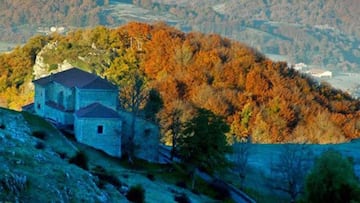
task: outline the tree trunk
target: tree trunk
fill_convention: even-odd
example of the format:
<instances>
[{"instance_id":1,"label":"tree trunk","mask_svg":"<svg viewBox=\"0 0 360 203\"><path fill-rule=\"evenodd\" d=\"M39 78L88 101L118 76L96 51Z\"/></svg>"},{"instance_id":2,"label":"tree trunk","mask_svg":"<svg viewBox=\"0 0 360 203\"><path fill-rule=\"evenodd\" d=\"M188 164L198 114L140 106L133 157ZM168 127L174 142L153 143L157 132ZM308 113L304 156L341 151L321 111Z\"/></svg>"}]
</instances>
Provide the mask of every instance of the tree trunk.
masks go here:
<instances>
[{"instance_id":1,"label":"tree trunk","mask_svg":"<svg viewBox=\"0 0 360 203\"><path fill-rule=\"evenodd\" d=\"M134 141L135 133L135 126L136 116L134 112L132 112L132 116L130 128L130 132L127 145L126 147L128 148L127 153L128 151L128 159L129 163L133 163L133 159L135 151L135 145Z\"/></svg>"},{"instance_id":2,"label":"tree trunk","mask_svg":"<svg viewBox=\"0 0 360 203\"><path fill-rule=\"evenodd\" d=\"M196 166L192 173L192 178L191 189L194 190L195 186L197 171L197 169Z\"/></svg>"},{"instance_id":3,"label":"tree trunk","mask_svg":"<svg viewBox=\"0 0 360 203\"><path fill-rule=\"evenodd\" d=\"M175 152L176 148L175 150L176 142L175 137L173 137L172 140L172 146L170 154L170 160L173 161L175 154L176 150Z\"/></svg>"}]
</instances>

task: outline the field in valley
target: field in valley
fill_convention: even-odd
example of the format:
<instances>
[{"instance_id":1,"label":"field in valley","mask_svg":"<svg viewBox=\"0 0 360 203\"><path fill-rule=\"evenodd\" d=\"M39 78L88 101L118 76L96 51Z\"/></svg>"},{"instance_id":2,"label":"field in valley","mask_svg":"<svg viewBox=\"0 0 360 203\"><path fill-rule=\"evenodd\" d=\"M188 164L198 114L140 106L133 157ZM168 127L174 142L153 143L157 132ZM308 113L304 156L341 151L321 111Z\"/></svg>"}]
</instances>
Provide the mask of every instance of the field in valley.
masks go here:
<instances>
[{"instance_id":1,"label":"field in valley","mask_svg":"<svg viewBox=\"0 0 360 203\"><path fill-rule=\"evenodd\" d=\"M250 147L250 152L248 165L249 167L244 184L247 192L258 202L288 202L288 198L286 194L282 194L270 187L269 178L273 176L271 169L274 165L280 161L279 158L285 147L289 146L290 148L295 147L299 147L299 145L279 144L252 144ZM319 145L317 144L300 145L311 153L314 160L324 152L330 149L336 150L344 156L349 157L353 160L355 172L360 180L360 139L348 143ZM229 178L234 185L239 185L239 178L229 175L228 180ZM277 192L278 196L273 195Z\"/></svg>"}]
</instances>

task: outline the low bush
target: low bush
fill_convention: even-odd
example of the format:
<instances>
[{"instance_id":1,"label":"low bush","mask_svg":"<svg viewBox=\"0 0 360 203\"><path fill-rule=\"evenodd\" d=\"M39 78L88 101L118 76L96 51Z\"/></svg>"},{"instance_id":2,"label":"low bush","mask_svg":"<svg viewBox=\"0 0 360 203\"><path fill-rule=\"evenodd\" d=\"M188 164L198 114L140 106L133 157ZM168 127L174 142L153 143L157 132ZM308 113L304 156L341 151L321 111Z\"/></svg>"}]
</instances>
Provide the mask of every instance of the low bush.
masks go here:
<instances>
[{"instance_id":1,"label":"low bush","mask_svg":"<svg viewBox=\"0 0 360 203\"><path fill-rule=\"evenodd\" d=\"M195 189L192 189L191 191L193 194L200 195L200 194L199 190Z\"/></svg>"},{"instance_id":2,"label":"low bush","mask_svg":"<svg viewBox=\"0 0 360 203\"><path fill-rule=\"evenodd\" d=\"M230 192L226 184L222 181L218 180L214 180L214 181L209 184L209 185L216 193L216 194L215 198L219 200L225 200L230 198Z\"/></svg>"},{"instance_id":3,"label":"low bush","mask_svg":"<svg viewBox=\"0 0 360 203\"><path fill-rule=\"evenodd\" d=\"M38 149L44 149L45 148L45 144L42 142L38 142L35 144L35 148Z\"/></svg>"},{"instance_id":4,"label":"low bush","mask_svg":"<svg viewBox=\"0 0 360 203\"><path fill-rule=\"evenodd\" d=\"M190 199L189 198L186 194L182 193L181 195L178 195L174 197L175 202L180 203L191 203Z\"/></svg>"},{"instance_id":5,"label":"low bush","mask_svg":"<svg viewBox=\"0 0 360 203\"><path fill-rule=\"evenodd\" d=\"M177 181L175 185L181 188L182 188L186 189L187 187L186 182L184 181L178 181L178 183Z\"/></svg>"},{"instance_id":6,"label":"low bush","mask_svg":"<svg viewBox=\"0 0 360 203\"><path fill-rule=\"evenodd\" d=\"M59 158L63 159L67 158L67 154L64 152L55 152L61 157Z\"/></svg>"},{"instance_id":7,"label":"low bush","mask_svg":"<svg viewBox=\"0 0 360 203\"><path fill-rule=\"evenodd\" d=\"M27 176L19 174L15 174L11 173L12 174L8 174L4 175L0 181L0 188L5 192L12 195L18 196L21 192L25 190L27 185Z\"/></svg>"},{"instance_id":8,"label":"low bush","mask_svg":"<svg viewBox=\"0 0 360 203\"><path fill-rule=\"evenodd\" d=\"M126 198L130 201L136 203L141 203L145 202L145 191L141 185L131 186L130 188L127 194L126 193Z\"/></svg>"},{"instance_id":9,"label":"low bush","mask_svg":"<svg viewBox=\"0 0 360 203\"><path fill-rule=\"evenodd\" d=\"M85 153L81 151L79 151L75 156L69 159L69 163L74 164L81 168L85 170L88 170L88 159Z\"/></svg>"},{"instance_id":10,"label":"low bush","mask_svg":"<svg viewBox=\"0 0 360 203\"><path fill-rule=\"evenodd\" d=\"M99 179L99 183L98 184L99 188L103 188L103 186L107 183L112 185L117 188L120 188L122 185L121 181L115 176L111 174L110 174L101 166L96 166L93 170L92 174L96 175Z\"/></svg>"},{"instance_id":11,"label":"low bush","mask_svg":"<svg viewBox=\"0 0 360 203\"><path fill-rule=\"evenodd\" d=\"M47 138L47 134L45 132L41 131L34 131L33 133L32 131L32 136L33 136L42 140L45 140Z\"/></svg>"},{"instance_id":12,"label":"low bush","mask_svg":"<svg viewBox=\"0 0 360 203\"><path fill-rule=\"evenodd\" d=\"M149 173L145 176L150 180L153 181L155 180L155 176L153 174Z\"/></svg>"}]
</instances>

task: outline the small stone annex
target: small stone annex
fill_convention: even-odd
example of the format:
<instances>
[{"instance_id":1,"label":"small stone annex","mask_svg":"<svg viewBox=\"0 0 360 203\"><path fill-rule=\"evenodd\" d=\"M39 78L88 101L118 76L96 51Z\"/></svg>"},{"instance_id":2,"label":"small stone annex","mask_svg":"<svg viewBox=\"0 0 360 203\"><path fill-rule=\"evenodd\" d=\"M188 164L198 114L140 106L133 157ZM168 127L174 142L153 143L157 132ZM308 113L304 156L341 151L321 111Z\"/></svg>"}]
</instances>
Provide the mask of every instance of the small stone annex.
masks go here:
<instances>
[{"instance_id":1,"label":"small stone annex","mask_svg":"<svg viewBox=\"0 0 360 203\"><path fill-rule=\"evenodd\" d=\"M33 81L35 88L34 102L31 106L34 113L53 122L73 130L77 141L103 151L110 155L121 158L123 145L130 135L129 125L132 118L131 114L119 108L118 94L119 88L106 80L96 75L77 68L70 68L70 69L41 78ZM158 126L139 118L136 118L136 127L134 139L135 145L135 156L152 162L158 162L158 156L159 132Z\"/></svg>"}]
</instances>

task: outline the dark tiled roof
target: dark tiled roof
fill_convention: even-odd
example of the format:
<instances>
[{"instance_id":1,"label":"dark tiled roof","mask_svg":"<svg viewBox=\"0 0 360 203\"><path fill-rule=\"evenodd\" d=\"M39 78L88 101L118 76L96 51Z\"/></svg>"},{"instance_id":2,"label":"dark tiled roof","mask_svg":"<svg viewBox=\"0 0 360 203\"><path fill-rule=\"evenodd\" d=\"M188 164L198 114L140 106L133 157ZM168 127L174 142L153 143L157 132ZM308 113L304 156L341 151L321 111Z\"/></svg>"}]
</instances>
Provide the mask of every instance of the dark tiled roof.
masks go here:
<instances>
[{"instance_id":1,"label":"dark tiled roof","mask_svg":"<svg viewBox=\"0 0 360 203\"><path fill-rule=\"evenodd\" d=\"M117 87L106 80L94 74L81 70L77 68L72 68L67 70L44 77L33 81L36 84L38 84L42 86L46 86L48 84L52 82L56 82L70 88L74 87L86 89L116 89Z\"/></svg>"},{"instance_id":2,"label":"dark tiled roof","mask_svg":"<svg viewBox=\"0 0 360 203\"><path fill-rule=\"evenodd\" d=\"M96 79L95 79L89 83L79 88L84 89L116 89L117 87L104 79L100 78L101 77L96 77Z\"/></svg>"},{"instance_id":3,"label":"dark tiled roof","mask_svg":"<svg viewBox=\"0 0 360 203\"><path fill-rule=\"evenodd\" d=\"M57 110L64 112L71 112L71 110L66 110L64 106L58 104L52 101L46 101L45 104L50 107Z\"/></svg>"},{"instance_id":4,"label":"dark tiled roof","mask_svg":"<svg viewBox=\"0 0 360 203\"><path fill-rule=\"evenodd\" d=\"M80 109L75 113L77 117L86 118L120 118L119 113L114 110L103 105L98 103L93 103L86 107Z\"/></svg>"},{"instance_id":5,"label":"dark tiled roof","mask_svg":"<svg viewBox=\"0 0 360 203\"><path fill-rule=\"evenodd\" d=\"M25 111L32 111L34 108L34 103L32 103L22 106L22 110Z\"/></svg>"}]
</instances>

